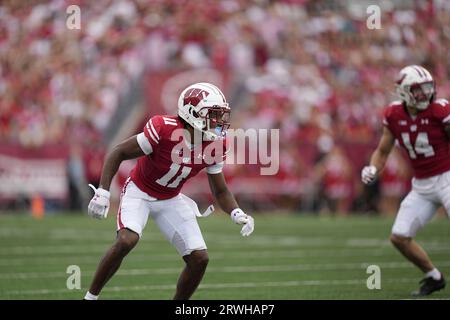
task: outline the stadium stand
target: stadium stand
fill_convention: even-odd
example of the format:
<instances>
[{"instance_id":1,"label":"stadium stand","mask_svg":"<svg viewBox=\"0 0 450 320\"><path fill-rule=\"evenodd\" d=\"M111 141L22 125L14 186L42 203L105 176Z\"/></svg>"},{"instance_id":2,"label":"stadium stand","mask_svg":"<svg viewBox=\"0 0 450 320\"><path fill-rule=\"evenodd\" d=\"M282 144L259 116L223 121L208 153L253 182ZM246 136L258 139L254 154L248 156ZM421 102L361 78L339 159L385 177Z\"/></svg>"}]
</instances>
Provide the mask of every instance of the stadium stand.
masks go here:
<instances>
[{"instance_id":1,"label":"stadium stand","mask_svg":"<svg viewBox=\"0 0 450 320\"><path fill-rule=\"evenodd\" d=\"M399 69L408 64L422 64L434 73L439 97L450 97L450 44L450 5L448 1L395 1L397 8L394 12L388 2L383 2L382 29L367 30L365 6L347 1L309 1L305 0L261 1L230 0L226 1L139 0L17 1L4 1L0 10L0 169L2 182L12 182L13 176L7 173L8 162L21 158L27 168L25 153L45 158L45 150L57 148L60 152L56 159L64 159L69 171L56 175L67 182L67 188L56 196L48 189L47 198L64 198L62 207L81 208L89 196L86 183L98 183L102 159L107 148L116 139L122 122L135 106L144 110L132 123L131 131L137 132L148 117L158 111L154 103L156 79L170 80L184 72L213 69L223 81L232 107L234 128L280 128L280 172L272 177L257 176L258 167L229 166L226 173L236 194L249 205L310 211L377 211L381 209L373 199L380 196L385 206L395 206L407 190L409 171L394 168L407 166L401 156L393 157L392 170L387 170L380 183L395 188L395 193L379 194L377 184L367 191L359 182L359 172L373 147L381 128L380 121L382 108L395 99L393 82ZM70 30L65 27L67 5L81 6L82 30ZM4 204L17 197L11 184L0 192ZM204 189L187 189L202 201L208 202L207 185ZM32 187L24 198L32 198L40 186ZM273 179L284 186L273 192ZM118 181L128 172L124 168ZM16 184L27 178L14 179Z\"/></svg>"}]
</instances>

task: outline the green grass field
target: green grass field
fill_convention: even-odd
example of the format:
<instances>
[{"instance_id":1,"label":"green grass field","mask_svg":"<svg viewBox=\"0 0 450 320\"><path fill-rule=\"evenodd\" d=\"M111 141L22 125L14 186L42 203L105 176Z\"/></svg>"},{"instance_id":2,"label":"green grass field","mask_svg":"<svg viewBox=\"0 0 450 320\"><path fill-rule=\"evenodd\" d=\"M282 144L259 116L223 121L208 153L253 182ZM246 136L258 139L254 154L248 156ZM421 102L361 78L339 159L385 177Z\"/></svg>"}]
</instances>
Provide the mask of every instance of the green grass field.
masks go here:
<instances>
[{"instance_id":1,"label":"green grass field","mask_svg":"<svg viewBox=\"0 0 450 320\"><path fill-rule=\"evenodd\" d=\"M192 299L409 299L409 293L417 288L422 274L401 256L387 241L393 218L352 217L348 218L323 218L295 215L255 215L256 226L254 234L247 238L240 237L239 226L233 224L227 216L218 214L199 221L209 250L210 263L202 283ZM0 215L0 299L82 299L91 280L98 261L115 237L115 218L112 214L106 221L98 221L82 215L68 215L48 216L39 221L24 215ZM142 240L124 262L120 270L103 291L101 299L171 299L183 263L173 247L167 243L153 223L149 221ZM445 274L450 275L450 225L446 219L434 219L419 235L418 239L428 252L435 263ZM369 276L366 272L367 266L375 264L381 268L381 290L367 290L366 281ZM81 270L81 290L70 290L65 286L68 276L66 272L68 265L78 265ZM450 298L450 287L434 294L430 298Z\"/></svg>"}]
</instances>

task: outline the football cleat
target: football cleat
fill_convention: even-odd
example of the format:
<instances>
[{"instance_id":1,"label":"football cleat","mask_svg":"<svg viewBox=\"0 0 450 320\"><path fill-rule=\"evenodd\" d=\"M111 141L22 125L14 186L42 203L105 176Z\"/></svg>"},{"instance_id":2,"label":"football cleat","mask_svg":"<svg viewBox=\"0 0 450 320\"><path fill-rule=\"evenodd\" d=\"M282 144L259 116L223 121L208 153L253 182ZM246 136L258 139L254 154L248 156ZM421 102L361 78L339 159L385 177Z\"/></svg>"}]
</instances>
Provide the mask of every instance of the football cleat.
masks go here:
<instances>
[{"instance_id":1,"label":"football cleat","mask_svg":"<svg viewBox=\"0 0 450 320\"><path fill-rule=\"evenodd\" d=\"M442 273L441 274L441 278L438 280L433 279L432 277L428 277L421 280L420 282L421 286L418 291L413 291L412 295L417 297L421 296L425 296L429 295L434 292L445 288L446 284L446 282Z\"/></svg>"}]
</instances>

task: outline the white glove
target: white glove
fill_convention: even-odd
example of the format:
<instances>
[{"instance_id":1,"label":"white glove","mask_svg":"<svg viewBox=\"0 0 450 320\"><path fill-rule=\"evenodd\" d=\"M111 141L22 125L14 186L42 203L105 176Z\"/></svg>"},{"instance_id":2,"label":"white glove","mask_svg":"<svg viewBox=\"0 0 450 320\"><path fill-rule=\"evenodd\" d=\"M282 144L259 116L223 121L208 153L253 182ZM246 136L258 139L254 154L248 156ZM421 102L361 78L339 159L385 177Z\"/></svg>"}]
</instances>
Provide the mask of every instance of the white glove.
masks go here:
<instances>
[{"instance_id":1,"label":"white glove","mask_svg":"<svg viewBox=\"0 0 450 320\"><path fill-rule=\"evenodd\" d=\"M377 169L375 166L371 165L372 166L368 166L364 167L361 173L361 178L363 183L367 185L368 185L374 182L377 176Z\"/></svg>"},{"instance_id":2,"label":"white glove","mask_svg":"<svg viewBox=\"0 0 450 320\"><path fill-rule=\"evenodd\" d=\"M104 219L107 217L110 205L110 192L104 189L100 188L97 189L91 184L88 185L93 189L95 193L88 206L88 214L93 217L99 219Z\"/></svg>"},{"instance_id":3,"label":"white glove","mask_svg":"<svg viewBox=\"0 0 450 320\"><path fill-rule=\"evenodd\" d=\"M231 213L231 218L234 223L244 225L241 230L241 235L244 236L249 236L254 230L254 219L250 216L244 213L240 208L235 208Z\"/></svg>"}]
</instances>

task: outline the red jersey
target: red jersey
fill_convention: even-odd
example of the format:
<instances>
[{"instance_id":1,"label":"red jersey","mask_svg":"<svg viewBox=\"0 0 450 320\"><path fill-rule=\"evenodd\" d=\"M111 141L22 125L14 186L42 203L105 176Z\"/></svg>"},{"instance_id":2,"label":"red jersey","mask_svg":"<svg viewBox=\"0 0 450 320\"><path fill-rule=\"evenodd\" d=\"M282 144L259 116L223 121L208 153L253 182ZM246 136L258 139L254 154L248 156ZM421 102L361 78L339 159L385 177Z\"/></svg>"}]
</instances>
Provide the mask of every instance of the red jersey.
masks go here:
<instances>
[{"instance_id":1,"label":"red jersey","mask_svg":"<svg viewBox=\"0 0 450 320\"><path fill-rule=\"evenodd\" d=\"M450 170L450 156L449 139L443 128L450 123L450 104L444 98L433 102L425 110L420 112L415 116L411 116L407 111L405 106L400 102L394 102L384 110L383 117L384 115L383 123L391 132L400 144L407 152L416 178L425 178L437 175Z\"/></svg>"},{"instance_id":2,"label":"red jersey","mask_svg":"<svg viewBox=\"0 0 450 320\"><path fill-rule=\"evenodd\" d=\"M213 141L207 141L203 142L197 146L188 145L185 141L183 134L184 125L177 116L154 116L147 123L143 131L145 137L150 145L151 152L147 155L139 158L137 163L131 172L131 180L143 191L155 198L160 199L168 199L177 195L186 181L194 176L204 168L213 169L210 173L217 173L222 171L220 165L225 159L226 140ZM219 170L216 169L219 164Z\"/></svg>"}]
</instances>

